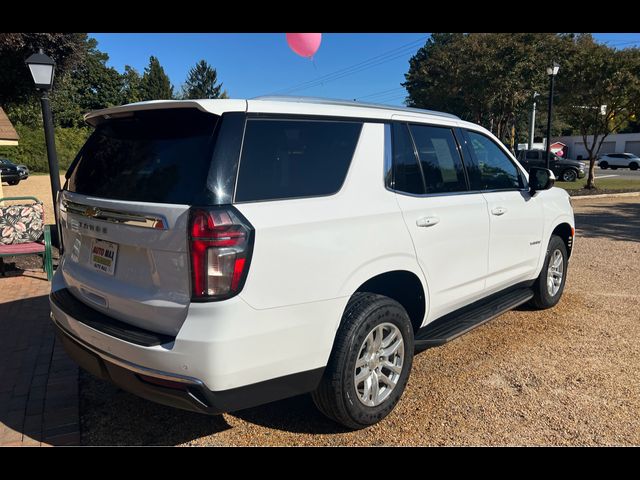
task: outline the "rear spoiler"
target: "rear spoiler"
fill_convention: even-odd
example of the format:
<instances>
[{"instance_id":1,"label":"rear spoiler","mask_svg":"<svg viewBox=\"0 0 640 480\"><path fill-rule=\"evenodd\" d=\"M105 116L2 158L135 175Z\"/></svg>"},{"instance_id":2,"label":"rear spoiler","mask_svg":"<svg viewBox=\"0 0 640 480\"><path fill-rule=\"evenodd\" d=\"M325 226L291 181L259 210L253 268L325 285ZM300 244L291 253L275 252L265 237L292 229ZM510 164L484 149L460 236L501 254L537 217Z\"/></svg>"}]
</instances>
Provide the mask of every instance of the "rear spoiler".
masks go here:
<instances>
[{"instance_id":1,"label":"rear spoiler","mask_svg":"<svg viewBox=\"0 0 640 480\"><path fill-rule=\"evenodd\" d=\"M84 115L85 122L94 127L104 120L137 111L158 109L179 108L196 108L204 112L220 115L226 112L245 112L247 109L247 100L223 99L217 99L213 100L205 99L203 100L158 100L134 103L121 106L112 107L89 112Z\"/></svg>"}]
</instances>

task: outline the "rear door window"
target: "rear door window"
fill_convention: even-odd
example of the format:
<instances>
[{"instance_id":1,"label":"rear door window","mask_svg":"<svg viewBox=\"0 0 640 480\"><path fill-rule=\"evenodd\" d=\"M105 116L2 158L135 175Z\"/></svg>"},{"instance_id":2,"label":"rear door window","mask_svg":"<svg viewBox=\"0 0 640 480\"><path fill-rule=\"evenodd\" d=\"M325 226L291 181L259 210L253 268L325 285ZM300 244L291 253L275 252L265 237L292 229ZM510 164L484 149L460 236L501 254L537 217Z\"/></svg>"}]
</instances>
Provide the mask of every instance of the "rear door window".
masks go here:
<instances>
[{"instance_id":1,"label":"rear door window","mask_svg":"<svg viewBox=\"0 0 640 480\"><path fill-rule=\"evenodd\" d=\"M397 191L414 194L425 194L425 186L420 166L416 157L412 140L407 125L403 123L392 123L392 142L394 178L393 189Z\"/></svg>"},{"instance_id":2,"label":"rear door window","mask_svg":"<svg viewBox=\"0 0 640 480\"><path fill-rule=\"evenodd\" d=\"M114 118L103 121L89 138L76 159L66 187L69 191L104 198L133 201L186 204L201 203L205 198L206 182L211 164L214 142L214 132L219 117L193 109L165 109L124 113Z\"/></svg>"},{"instance_id":3,"label":"rear door window","mask_svg":"<svg viewBox=\"0 0 640 480\"><path fill-rule=\"evenodd\" d=\"M339 191L344 181L362 129L362 122L323 120L264 118L249 118L247 121L235 195L235 202L244 202L330 195Z\"/></svg>"},{"instance_id":4,"label":"rear door window","mask_svg":"<svg viewBox=\"0 0 640 480\"><path fill-rule=\"evenodd\" d=\"M466 191L467 187L464 169L452 130L446 127L437 127L422 125L409 125L417 151L426 187L426 193L440 193Z\"/></svg>"}]
</instances>

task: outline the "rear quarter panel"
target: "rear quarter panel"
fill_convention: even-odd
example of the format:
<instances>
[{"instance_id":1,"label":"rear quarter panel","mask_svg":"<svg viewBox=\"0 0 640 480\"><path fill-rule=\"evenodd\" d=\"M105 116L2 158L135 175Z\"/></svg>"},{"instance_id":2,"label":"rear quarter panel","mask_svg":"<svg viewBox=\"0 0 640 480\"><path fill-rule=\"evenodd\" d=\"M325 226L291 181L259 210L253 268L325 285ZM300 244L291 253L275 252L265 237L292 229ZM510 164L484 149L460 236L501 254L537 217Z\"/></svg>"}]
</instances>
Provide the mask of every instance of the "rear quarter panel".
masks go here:
<instances>
[{"instance_id":1,"label":"rear quarter panel","mask_svg":"<svg viewBox=\"0 0 640 480\"><path fill-rule=\"evenodd\" d=\"M377 274L392 270L404 269L414 272L422 280L422 275L416 261L415 252L394 195L384 188L384 125L380 123L365 123L343 186L337 194L324 197L245 203L235 205L255 227L256 235L253 255L249 272L241 297L254 308L261 309L341 298L343 308L351 294L364 282ZM335 321L340 320L341 310Z\"/></svg>"}]
</instances>

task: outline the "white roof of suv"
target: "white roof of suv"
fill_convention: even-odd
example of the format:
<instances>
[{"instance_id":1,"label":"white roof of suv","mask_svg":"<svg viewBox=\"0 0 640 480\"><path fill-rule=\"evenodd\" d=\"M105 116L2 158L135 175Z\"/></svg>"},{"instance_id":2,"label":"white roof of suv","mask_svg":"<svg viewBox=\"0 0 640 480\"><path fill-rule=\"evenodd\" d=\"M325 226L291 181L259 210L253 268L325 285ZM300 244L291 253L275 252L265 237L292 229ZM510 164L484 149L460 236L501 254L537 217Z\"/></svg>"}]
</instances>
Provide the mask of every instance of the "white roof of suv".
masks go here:
<instances>
[{"instance_id":1,"label":"white roof of suv","mask_svg":"<svg viewBox=\"0 0 640 480\"><path fill-rule=\"evenodd\" d=\"M445 124L455 124L468 123L462 121L455 115L435 111L370 103L310 97L280 96L266 96L245 100L228 99L178 100L160 100L135 103L93 111L85 114L85 120L92 125L96 124L101 117L106 119L128 111L157 109L162 108L197 108L204 111L219 115L225 112L238 111L261 113L275 113L338 116L387 120L394 119L409 121L413 119L418 121L430 119Z\"/></svg>"}]
</instances>

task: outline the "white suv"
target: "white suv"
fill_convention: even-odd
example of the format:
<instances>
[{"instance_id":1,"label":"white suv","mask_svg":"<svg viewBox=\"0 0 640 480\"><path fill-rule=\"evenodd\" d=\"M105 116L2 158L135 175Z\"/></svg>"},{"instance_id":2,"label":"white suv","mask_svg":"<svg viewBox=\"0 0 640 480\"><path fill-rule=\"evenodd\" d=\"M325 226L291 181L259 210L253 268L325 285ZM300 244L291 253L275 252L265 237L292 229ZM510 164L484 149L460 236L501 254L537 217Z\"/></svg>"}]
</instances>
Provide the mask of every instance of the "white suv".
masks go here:
<instances>
[{"instance_id":1,"label":"white suv","mask_svg":"<svg viewBox=\"0 0 640 480\"><path fill-rule=\"evenodd\" d=\"M600 168L605 169L610 168L614 170L618 168L629 168L632 170L638 170L640 167L640 158L636 155L632 153L610 153L602 155L598 159L598 164Z\"/></svg>"},{"instance_id":2,"label":"white suv","mask_svg":"<svg viewBox=\"0 0 640 480\"><path fill-rule=\"evenodd\" d=\"M310 391L321 412L354 430L380 421L395 407L407 383L415 350L440 345L507 310L529 301L537 308L553 307L562 295L574 237L574 217L567 192L553 187L553 173L532 167L530 177L500 142L484 128L440 112L305 98L263 98L248 100L153 101L96 111L85 116L95 130L70 167L58 203L64 250L50 296L53 323L70 356L87 370L141 397L185 409L212 414L237 410Z\"/></svg>"}]
</instances>

